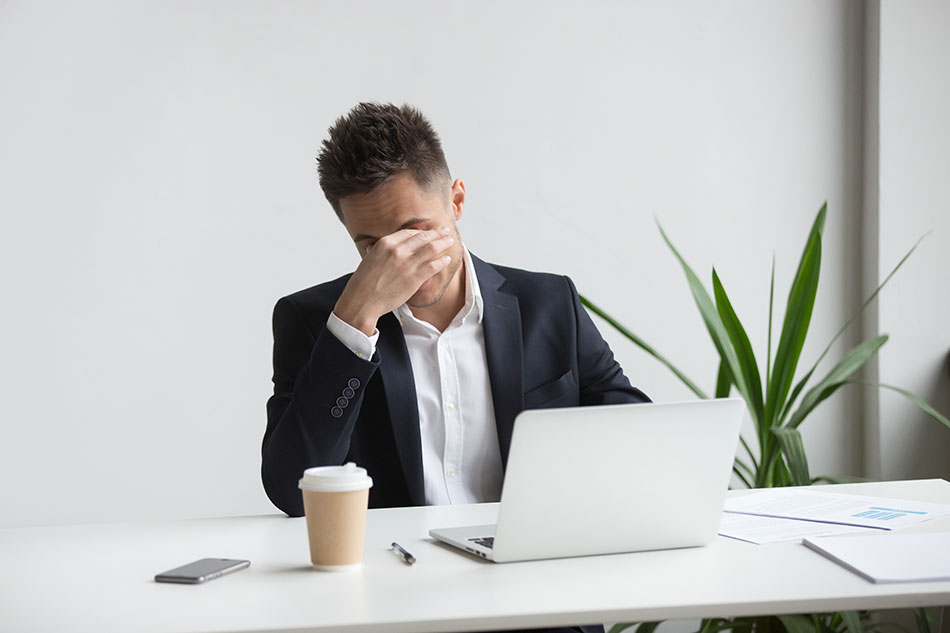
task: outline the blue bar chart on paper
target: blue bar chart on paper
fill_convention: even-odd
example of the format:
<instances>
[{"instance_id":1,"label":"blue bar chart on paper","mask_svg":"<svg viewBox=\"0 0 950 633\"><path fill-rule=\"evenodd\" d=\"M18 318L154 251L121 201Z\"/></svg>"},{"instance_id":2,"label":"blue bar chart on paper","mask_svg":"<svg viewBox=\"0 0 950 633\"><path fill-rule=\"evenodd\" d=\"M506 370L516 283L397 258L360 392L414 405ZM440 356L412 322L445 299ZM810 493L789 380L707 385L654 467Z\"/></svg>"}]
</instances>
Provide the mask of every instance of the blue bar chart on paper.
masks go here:
<instances>
[{"instance_id":1,"label":"blue bar chart on paper","mask_svg":"<svg viewBox=\"0 0 950 633\"><path fill-rule=\"evenodd\" d=\"M769 517L888 530L900 529L944 516L950 516L950 505L906 500L843 494L796 488L754 489L745 494L727 499L723 512Z\"/></svg>"},{"instance_id":2,"label":"blue bar chart on paper","mask_svg":"<svg viewBox=\"0 0 950 633\"><path fill-rule=\"evenodd\" d=\"M867 510L853 515L853 517L874 519L886 521L910 515L916 515L923 516L927 514L926 512L910 510L901 510L874 506Z\"/></svg>"}]
</instances>

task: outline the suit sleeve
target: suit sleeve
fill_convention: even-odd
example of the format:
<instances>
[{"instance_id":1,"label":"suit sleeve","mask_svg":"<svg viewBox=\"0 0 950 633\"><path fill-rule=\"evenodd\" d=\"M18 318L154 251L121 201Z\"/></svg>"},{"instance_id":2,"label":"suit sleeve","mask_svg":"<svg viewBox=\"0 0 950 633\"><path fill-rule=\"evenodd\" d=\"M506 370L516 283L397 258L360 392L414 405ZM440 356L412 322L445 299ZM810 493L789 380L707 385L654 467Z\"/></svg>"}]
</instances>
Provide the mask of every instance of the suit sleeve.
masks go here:
<instances>
[{"instance_id":1,"label":"suit sleeve","mask_svg":"<svg viewBox=\"0 0 950 633\"><path fill-rule=\"evenodd\" d=\"M642 391L632 386L614 357L612 352L581 303L574 284L569 278L565 278L570 289L577 327L577 347L580 396L581 405L619 404L626 403L643 403L651 401Z\"/></svg>"},{"instance_id":2,"label":"suit sleeve","mask_svg":"<svg viewBox=\"0 0 950 633\"><path fill-rule=\"evenodd\" d=\"M312 331L291 297L283 297L275 307L273 316L274 354L274 393L267 402L267 424L262 447L262 482L268 497L280 509L291 516L303 516L302 498L297 484L305 469L310 467L342 464L349 450L350 440L361 407L366 386L380 364L378 353L369 361L358 358L325 327L326 314L318 331Z\"/></svg>"}]
</instances>

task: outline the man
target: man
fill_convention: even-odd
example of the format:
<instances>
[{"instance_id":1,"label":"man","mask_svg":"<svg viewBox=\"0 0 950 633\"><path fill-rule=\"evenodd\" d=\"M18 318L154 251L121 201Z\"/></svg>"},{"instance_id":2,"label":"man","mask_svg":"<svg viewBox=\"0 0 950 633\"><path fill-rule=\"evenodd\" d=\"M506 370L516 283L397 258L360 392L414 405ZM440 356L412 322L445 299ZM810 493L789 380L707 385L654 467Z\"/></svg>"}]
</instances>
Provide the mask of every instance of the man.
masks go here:
<instances>
[{"instance_id":1,"label":"man","mask_svg":"<svg viewBox=\"0 0 950 633\"><path fill-rule=\"evenodd\" d=\"M292 517L304 514L297 483L305 468L355 461L373 476L369 507L498 501L515 417L523 409L649 401L643 393L632 387L580 303L570 279L487 264L466 251L457 228L466 201L463 181L451 178L439 138L423 115L413 107L361 103L335 122L317 160L321 187L363 259L353 274L281 298L274 310L274 394L267 403L268 422L263 442L262 480L272 503Z\"/></svg>"}]
</instances>

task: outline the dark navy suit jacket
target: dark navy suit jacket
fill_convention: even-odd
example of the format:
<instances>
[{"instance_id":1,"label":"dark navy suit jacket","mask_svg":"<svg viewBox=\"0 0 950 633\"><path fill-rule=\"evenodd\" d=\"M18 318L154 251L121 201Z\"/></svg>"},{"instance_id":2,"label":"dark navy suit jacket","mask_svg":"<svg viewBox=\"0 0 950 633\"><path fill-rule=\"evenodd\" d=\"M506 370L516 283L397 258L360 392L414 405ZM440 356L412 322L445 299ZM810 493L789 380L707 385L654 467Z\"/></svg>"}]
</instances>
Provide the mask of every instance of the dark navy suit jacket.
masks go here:
<instances>
[{"instance_id":1,"label":"dark navy suit jacket","mask_svg":"<svg viewBox=\"0 0 950 633\"><path fill-rule=\"evenodd\" d=\"M271 502L290 516L303 516L302 500L297 484L305 468L353 461L366 468L373 481L369 501L370 508L425 505L420 432L412 368L401 327L391 312L376 323L380 334L373 359L361 360L326 329L326 321L350 276L346 276L279 299L274 311L274 394L267 403L268 421L262 448L262 480ZM633 388L581 304L572 282L566 277L490 265L472 256L483 299L483 326L489 375L502 462L506 465L515 416L526 409L650 401L640 390ZM579 463L597 456L576 455Z\"/></svg>"}]
</instances>

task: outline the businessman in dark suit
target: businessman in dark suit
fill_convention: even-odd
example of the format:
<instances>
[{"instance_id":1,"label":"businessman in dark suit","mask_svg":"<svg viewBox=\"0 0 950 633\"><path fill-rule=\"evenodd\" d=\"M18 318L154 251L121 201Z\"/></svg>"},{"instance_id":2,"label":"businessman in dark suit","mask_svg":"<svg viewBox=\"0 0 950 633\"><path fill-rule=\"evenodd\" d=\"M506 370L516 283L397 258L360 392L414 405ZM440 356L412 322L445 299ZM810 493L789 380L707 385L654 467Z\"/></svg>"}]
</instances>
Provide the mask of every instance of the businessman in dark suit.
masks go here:
<instances>
[{"instance_id":1,"label":"businessman in dark suit","mask_svg":"<svg viewBox=\"0 0 950 633\"><path fill-rule=\"evenodd\" d=\"M277 507L293 517L304 514L297 483L305 468L355 461L373 476L370 507L498 501L515 416L524 409L649 401L643 393L632 387L580 303L574 286L567 277L529 272L487 264L466 251L457 228L465 203L465 184L451 177L437 136L428 121L413 107L361 103L333 125L318 160L321 186L363 259L353 274L281 298L274 310L274 394L267 403L268 422L263 443L262 478L267 494ZM578 454L579 462L597 457Z\"/></svg>"},{"instance_id":2,"label":"businessman in dark suit","mask_svg":"<svg viewBox=\"0 0 950 633\"><path fill-rule=\"evenodd\" d=\"M321 187L363 259L353 274L283 297L274 309L274 394L267 403L268 421L262 449L262 477L265 491L276 506L293 517L304 514L297 482L306 468L352 461L366 468L373 480L369 501L371 507L498 501L515 417L523 409L649 401L643 393L632 387L579 301L569 278L490 265L467 252L456 226L465 206L464 182L451 178L437 135L421 113L410 107L361 103L334 124L318 158ZM597 457L578 454L579 462Z\"/></svg>"}]
</instances>

